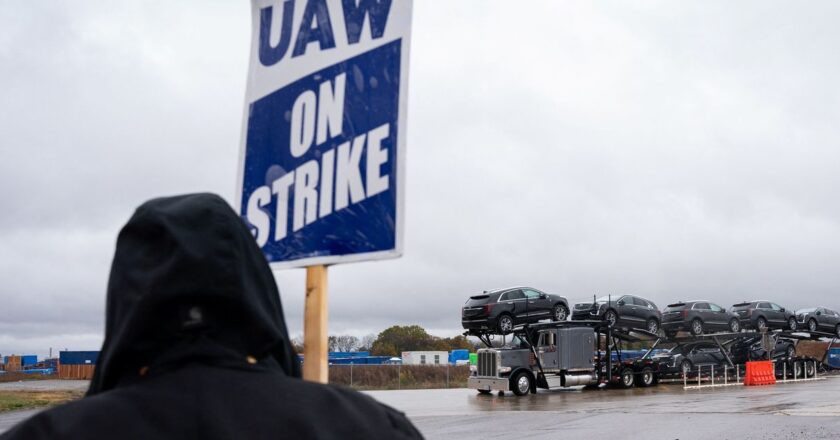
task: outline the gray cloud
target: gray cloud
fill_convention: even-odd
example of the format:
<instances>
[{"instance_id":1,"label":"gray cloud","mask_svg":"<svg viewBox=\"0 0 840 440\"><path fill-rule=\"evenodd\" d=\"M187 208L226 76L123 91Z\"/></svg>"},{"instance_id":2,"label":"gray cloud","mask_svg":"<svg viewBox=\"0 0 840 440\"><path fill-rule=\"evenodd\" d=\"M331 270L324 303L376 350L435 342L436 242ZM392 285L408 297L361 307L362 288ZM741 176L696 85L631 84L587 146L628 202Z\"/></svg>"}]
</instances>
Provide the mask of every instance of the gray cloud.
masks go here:
<instances>
[{"instance_id":1,"label":"gray cloud","mask_svg":"<svg viewBox=\"0 0 840 440\"><path fill-rule=\"evenodd\" d=\"M445 336L459 332L459 308L468 293L511 284L529 284L579 300L601 293L635 292L663 305L677 299L703 297L728 305L743 298L766 297L792 307L836 304L840 278L834 266L840 255L840 206L836 202L840 132L834 122L838 111L837 4L814 1L805 6L779 2L646 3L632 6L622 2L417 2L413 24L408 141L406 253L400 260L330 267L331 331L366 334L396 323L419 323ZM115 4L111 2L12 2L0 9L0 81L5 85L0 107L0 204L0 300L3 304L0 352L45 352L49 347L96 348L103 325L104 291L116 232L138 204L152 196L210 190L233 200L249 39L249 4L228 2ZM302 332L303 270L276 272L292 334Z\"/></svg>"}]
</instances>

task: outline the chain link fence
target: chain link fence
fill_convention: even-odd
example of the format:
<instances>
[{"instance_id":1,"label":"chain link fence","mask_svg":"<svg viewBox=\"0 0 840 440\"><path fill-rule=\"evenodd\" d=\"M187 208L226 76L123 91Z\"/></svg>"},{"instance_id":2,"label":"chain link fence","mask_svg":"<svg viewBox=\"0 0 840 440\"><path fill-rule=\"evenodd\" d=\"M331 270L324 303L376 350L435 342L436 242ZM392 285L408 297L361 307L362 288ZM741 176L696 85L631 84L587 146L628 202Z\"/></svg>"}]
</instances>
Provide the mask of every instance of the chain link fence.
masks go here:
<instances>
[{"instance_id":1,"label":"chain link fence","mask_svg":"<svg viewBox=\"0 0 840 440\"><path fill-rule=\"evenodd\" d=\"M452 365L448 364L436 365L372 365L334 364L329 366L329 383L343 385L362 390L434 389L445 388L465 388L470 373L468 365Z\"/></svg>"}]
</instances>

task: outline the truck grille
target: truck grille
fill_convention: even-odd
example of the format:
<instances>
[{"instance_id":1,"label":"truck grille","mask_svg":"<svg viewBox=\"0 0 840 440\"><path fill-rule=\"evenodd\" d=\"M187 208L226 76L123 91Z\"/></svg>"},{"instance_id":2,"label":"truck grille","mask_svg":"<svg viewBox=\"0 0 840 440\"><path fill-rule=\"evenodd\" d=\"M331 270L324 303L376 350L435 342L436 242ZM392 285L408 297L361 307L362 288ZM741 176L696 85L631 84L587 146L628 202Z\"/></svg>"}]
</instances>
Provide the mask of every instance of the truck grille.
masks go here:
<instances>
[{"instance_id":1,"label":"truck grille","mask_svg":"<svg viewBox=\"0 0 840 440\"><path fill-rule=\"evenodd\" d=\"M498 352L494 350L479 350L477 357L477 370L478 376L495 377L498 375L497 364L497 360Z\"/></svg>"}]
</instances>

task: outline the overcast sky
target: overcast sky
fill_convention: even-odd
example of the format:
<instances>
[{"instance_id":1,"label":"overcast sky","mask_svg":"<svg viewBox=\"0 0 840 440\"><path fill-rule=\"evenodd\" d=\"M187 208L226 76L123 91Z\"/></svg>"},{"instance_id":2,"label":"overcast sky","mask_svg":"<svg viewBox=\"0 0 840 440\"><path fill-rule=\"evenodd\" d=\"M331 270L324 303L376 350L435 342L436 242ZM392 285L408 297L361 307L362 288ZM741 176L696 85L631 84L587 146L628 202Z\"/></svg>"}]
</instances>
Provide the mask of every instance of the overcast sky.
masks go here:
<instances>
[{"instance_id":1,"label":"overcast sky","mask_svg":"<svg viewBox=\"0 0 840 440\"><path fill-rule=\"evenodd\" d=\"M577 300L596 294L636 293L663 305L678 299L706 298L727 306L742 299L767 298L792 308L820 305L840 307L840 123L838 2L686 2L436 1L415 1L410 69L405 256L398 260L330 267L330 332L365 335L395 324L419 324L444 337L460 333L460 308L467 296L491 288L524 283ZM106 282L116 236L137 205L152 197L210 190L233 202L250 39L249 1L36 2L15 0L0 4L0 353L47 353L49 348L98 349L102 339ZM276 272L291 334L302 333L304 270Z\"/></svg>"}]
</instances>

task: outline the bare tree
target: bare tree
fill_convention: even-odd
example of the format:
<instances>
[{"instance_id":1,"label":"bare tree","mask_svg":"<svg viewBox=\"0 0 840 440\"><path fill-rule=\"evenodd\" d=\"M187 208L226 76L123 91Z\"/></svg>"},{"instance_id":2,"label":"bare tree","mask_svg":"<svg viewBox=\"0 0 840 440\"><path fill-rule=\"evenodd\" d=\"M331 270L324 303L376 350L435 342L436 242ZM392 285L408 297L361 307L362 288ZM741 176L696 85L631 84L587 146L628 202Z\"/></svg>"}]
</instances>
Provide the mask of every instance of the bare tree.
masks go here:
<instances>
[{"instance_id":1,"label":"bare tree","mask_svg":"<svg viewBox=\"0 0 840 440\"><path fill-rule=\"evenodd\" d=\"M329 351L336 352L349 352L353 351L357 349L359 345L359 340L357 337L350 335L340 335L336 336L328 336L328 345Z\"/></svg>"},{"instance_id":2,"label":"bare tree","mask_svg":"<svg viewBox=\"0 0 840 440\"><path fill-rule=\"evenodd\" d=\"M368 334L361 339L359 346L359 351L371 351L374 343L378 337L374 334Z\"/></svg>"}]
</instances>

